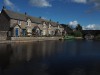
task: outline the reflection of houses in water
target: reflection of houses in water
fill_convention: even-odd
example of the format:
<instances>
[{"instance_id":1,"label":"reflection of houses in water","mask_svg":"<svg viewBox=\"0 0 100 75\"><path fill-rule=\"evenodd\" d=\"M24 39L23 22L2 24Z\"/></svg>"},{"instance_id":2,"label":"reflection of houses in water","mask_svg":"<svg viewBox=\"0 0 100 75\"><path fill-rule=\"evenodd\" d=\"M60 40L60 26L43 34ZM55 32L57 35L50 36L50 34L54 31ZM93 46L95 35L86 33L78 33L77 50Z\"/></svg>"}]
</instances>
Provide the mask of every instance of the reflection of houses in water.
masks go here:
<instances>
[{"instance_id":1,"label":"reflection of houses in water","mask_svg":"<svg viewBox=\"0 0 100 75\"><path fill-rule=\"evenodd\" d=\"M13 53L11 60L12 63L14 63L18 61L29 61L31 59L32 55L32 48L31 50L32 46L28 45L28 46L25 44L18 44L20 43L16 44L18 43L14 44L15 43L11 44L12 45Z\"/></svg>"},{"instance_id":2,"label":"reflection of houses in water","mask_svg":"<svg viewBox=\"0 0 100 75\"><path fill-rule=\"evenodd\" d=\"M59 42L53 41L48 41L50 42L46 41L42 41L44 42L40 42L28 43L22 44L24 43L17 43L7 44L9 45L6 44L0 45L0 58L2 61L3 62L0 61L0 65L2 63L6 65L9 64L11 64L23 62L33 60L33 61L38 60L45 59L49 57L51 57L56 54L61 52L62 49L60 48L60 44L56 44ZM57 47L60 49L55 48ZM4 63L3 61L4 59Z\"/></svg>"},{"instance_id":3,"label":"reflection of houses in water","mask_svg":"<svg viewBox=\"0 0 100 75\"><path fill-rule=\"evenodd\" d=\"M32 57L32 52L33 48L32 50L32 45L28 45L26 49L27 49L27 54L26 52L27 56L26 54L26 60L29 61Z\"/></svg>"},{"instance_id":4,"label":"reflection of houses in water","mask_svg":"<svg viewBox=\"0 0 100 75\"><path fill-rule=\"evenodd\" d=\"M17 44L12 43L14 44L11 44L13 51L13 53L11 59L11 63L14 63L18 61L21 61L25 60L26 54L25 55L26 51L25 47L20 45L16 43Z\"/></svg>"},{"instance_id":5,"label":"reflection of houses in water","mask_svg":"<svg viewBox=\"0 0 100 75\"><path fill-rule=\"evenodd\" d=\"M3 70L9 66L10 64L10 59L12 55L12 49L10 44L0 44L0 69Z\"/></svg>"}]
</instances>

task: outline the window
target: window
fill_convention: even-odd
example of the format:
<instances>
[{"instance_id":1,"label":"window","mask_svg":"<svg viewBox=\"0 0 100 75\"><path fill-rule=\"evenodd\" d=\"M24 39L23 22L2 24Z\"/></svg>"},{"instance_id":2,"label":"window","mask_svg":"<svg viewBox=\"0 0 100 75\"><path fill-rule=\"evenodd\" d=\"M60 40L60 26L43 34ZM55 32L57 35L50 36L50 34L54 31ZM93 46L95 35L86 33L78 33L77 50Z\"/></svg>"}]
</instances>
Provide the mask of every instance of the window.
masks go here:
<instances>
[{"instance_id":1,"label":"window","mask_svg":"<svg viewBox=\"0 0 100 75\"><path fill-rule=\"evenodd\" d=\"M47 23L43 22L43 28L46 28L46 24Z\"/></svg>"},{"instance_id":2,"label":"window","mask_svg":"<svg viewBox=\"0 0 100 75\"><path fill-rule=\"evenodd\" d=\"M29 18L27 21L27 26L31 26L31 20Z\"/></svg>"},{"instance_id":3,"label":"window","mask_svg":"<svg viewBox=\"0 0 100 75\"><path fill-rule=\"evenodd\" d=\"M51 28L51 24L49 22L49 28Z\"/></svg>"},{"instance_id":4,"label":"window","mask_svg":"<svg viewBox=\"0 0 100 75\"><path fill-rule=\"evenodd\" d=\"M27 26L29 26L29 20L27 23Z\"/></svg>"},{"instance_id":5,"label":"window","mask_svg":"<svg viewBox=\"0 0 100 75\"><path fill-rule=\"evenodd\" d=\"M21 21L19 19L18 21L18 25L21 25Z\"/></svg>"},{"instance_id":6,"label":"window","mask_svg":"<svg viewBox=\"0 0 100 75\"><path fill-rule=\"evenodd\" d=\"M58 24L58 30L60 28Z\"/></svg>"}]
</instances>

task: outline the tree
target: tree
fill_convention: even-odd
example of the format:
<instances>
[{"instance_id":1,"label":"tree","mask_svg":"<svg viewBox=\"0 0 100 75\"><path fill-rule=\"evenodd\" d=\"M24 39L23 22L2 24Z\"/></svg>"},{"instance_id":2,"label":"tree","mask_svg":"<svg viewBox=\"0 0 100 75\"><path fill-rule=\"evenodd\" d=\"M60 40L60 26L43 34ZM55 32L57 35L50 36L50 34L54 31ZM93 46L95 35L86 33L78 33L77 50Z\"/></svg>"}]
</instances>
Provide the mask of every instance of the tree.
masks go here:
<instances>
[{"instance_id":1,"label":"tree","mask_svg":"<svg viewBox=\"0 0 100 75\"><path fill-rule=\"evenodd\" d=\"M60 24L64 27L64 30L68 33L66 34L72 35L73 33L73 29L67 24L68 25L64 24Z\"/></svg>"},{"instance_id":2,"label":"tree","mask_svg":"<svg viewBox=\"0 0 100 75\"><path fill-rule=\"evenodd\" d=\"M76 27L77 32L78 31L82 31L82 27L79 23Z\"/></svg>"},{"instance_id":3,"label":"tree","mask_svg":"<svg viewBox=\"0 0 100 75\"><path fill-rule=\"evenodd\" d=\"M74 34L75 37L82 37L82 33L79 31L75 31Z\"/></svg>"},{"instance_id":4,"label":"tree","mask_svg":"<svg viewBox=\"0 0 100 75\"><path fill-rule=\"evenodd\" d=\"M66 31L69 35L73 35L73 29L68 25L66 25Z\"/></svg>"}]
</instances>

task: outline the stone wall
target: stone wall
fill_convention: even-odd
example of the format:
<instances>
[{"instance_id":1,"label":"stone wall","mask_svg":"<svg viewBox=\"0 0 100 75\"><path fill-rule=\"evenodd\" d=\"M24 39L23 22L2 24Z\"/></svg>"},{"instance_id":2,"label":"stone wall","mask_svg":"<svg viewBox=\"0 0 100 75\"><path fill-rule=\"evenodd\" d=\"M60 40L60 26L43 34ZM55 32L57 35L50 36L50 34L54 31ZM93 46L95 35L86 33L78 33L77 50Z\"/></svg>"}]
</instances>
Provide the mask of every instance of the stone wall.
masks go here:
<instances>
[{"instance_id":1,"label":"stone wall","mask_svg":"<svg viewBox=\"0 0 100 75\"><path fill-rule=\"evenodd\" d=\"M10 27L10 24L9 19L5 13L3 11L0 16L0 31L8 31Z\"/></svg>"},{"instance_id":2,"label":"stone wall","mask_svg":"<svg viewBox=\"0 0 100 75\"><path fill-rule=\"evenodd\" d=\"M6 40L7 38L7 32L5 31L0 31L0 40Z\"/></svg>"},{"instance_id":3,"label":"stone wall","mask_svg":"<svg viewBox=\"0 0 100 75\"><path fill-rule=\"evenodd\" d=\"M13 40L18 41L24 41L28 40L37 41L50 40L58 40L62 37L11 37L11 40L15 41Z\"/></svg>"}]
</instances>

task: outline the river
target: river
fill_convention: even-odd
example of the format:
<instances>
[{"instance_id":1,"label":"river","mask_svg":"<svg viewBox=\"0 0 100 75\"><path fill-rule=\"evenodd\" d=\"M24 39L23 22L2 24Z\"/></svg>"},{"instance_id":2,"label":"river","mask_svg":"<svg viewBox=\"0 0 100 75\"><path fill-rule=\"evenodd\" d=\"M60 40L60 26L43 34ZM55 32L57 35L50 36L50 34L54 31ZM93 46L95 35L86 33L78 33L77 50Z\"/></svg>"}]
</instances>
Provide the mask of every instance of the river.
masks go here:
<instances>
[{"instance_id":1,"label":"river","mask_svg":"<svg viewBox=\"0 0 100 75\"><path fill-rule=\"evenodd\" d=\"M100 75L100 41L84 40L70 40L68 41L43 41L39 42L23 43L18 43L4 44L0 44L0 75Z\"/></svg>"}]
</instances>

